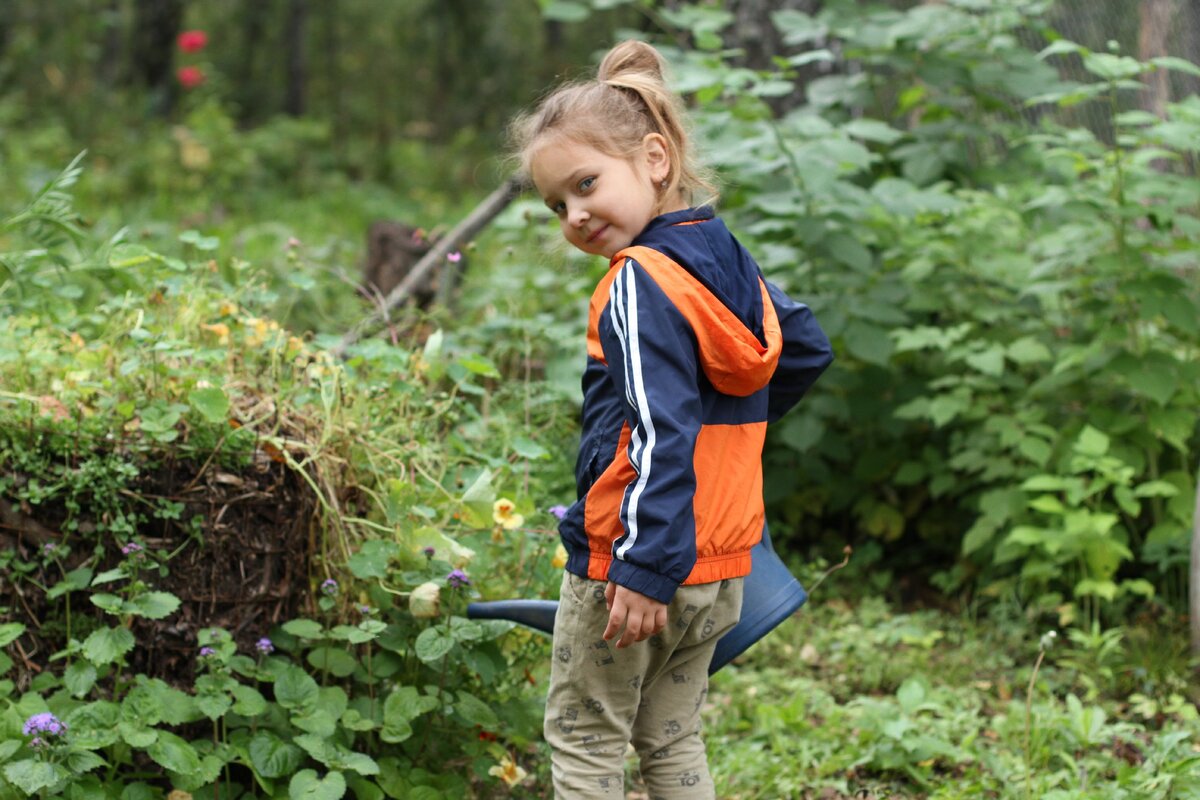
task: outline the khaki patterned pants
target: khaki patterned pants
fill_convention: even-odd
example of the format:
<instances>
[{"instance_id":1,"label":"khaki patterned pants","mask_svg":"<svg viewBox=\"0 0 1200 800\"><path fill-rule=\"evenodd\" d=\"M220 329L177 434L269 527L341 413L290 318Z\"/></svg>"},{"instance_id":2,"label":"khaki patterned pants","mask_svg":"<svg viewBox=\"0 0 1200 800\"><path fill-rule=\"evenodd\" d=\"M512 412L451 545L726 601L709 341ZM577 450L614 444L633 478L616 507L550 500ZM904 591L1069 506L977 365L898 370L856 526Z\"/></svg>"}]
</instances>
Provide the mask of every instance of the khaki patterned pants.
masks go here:
<instances>
[{"instance_id":1,"label":"khaki patterned pants","mask_svg":"<svg viewBox=\"0 0 1200 800\"><path fill-rule=\"evenodd\" d=\"M565 573L554 628L552 671L544 725L545 738L552 747L552 773L556 799L624 798L624 760L630 741L639 754L641 773L652 800L702 800L715 797L701 735L700 711L708 691L707 669L718 639L735 625L740 616L743 578L679 588L668 609L668 626L659 634L620 650L601 638L609 617L604 598L605 583Z\"/></svg>"}]
</instances>

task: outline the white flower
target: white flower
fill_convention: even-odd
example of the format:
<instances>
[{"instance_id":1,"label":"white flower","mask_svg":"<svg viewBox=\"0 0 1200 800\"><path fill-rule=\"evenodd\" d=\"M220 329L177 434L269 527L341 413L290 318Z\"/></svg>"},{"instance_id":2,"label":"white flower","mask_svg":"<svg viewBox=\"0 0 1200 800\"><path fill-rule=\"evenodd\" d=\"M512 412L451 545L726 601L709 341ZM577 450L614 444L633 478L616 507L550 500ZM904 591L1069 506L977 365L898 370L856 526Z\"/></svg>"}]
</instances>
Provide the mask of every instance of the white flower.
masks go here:
<instances>
[{"instance_id":1,"label":"white flower","mask_svg":"<svg viewBox=\"0 0 1200 800\"><path fill-rule=\"evenodd\" d=\"M432 581L417 586L409 595L409 610L415 618L427 619L437 617L440 612L440 586Z\"/></svg>"}]
</instances>

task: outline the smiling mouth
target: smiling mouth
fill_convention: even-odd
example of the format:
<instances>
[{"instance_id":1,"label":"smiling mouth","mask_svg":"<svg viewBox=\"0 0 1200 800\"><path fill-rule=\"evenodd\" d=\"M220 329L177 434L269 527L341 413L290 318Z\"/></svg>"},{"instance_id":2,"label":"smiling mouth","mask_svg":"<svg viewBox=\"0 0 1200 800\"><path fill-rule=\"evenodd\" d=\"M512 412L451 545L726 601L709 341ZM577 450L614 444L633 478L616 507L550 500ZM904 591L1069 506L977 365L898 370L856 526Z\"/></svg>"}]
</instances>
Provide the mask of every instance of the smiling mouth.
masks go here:
<instances>
[{"instance_id":1,"label":"smiling mouth","mask_svg":"<svg viewBox=\"0 0 1200 800\"><path fill-rule=\"evenodd\" d=\"M606 231L609 226L606 224L601 227L588 236L586 242L590 243Z\"/></svg>"}]
</instances>

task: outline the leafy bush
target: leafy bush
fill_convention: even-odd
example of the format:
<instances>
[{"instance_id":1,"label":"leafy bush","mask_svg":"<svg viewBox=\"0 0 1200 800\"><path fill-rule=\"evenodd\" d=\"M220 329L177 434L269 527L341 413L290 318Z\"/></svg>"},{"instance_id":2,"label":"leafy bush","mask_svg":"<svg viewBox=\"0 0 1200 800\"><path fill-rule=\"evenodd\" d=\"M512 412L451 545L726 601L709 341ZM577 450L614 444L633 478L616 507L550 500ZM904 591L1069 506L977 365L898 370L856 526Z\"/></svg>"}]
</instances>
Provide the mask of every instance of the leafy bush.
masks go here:
<instances>
[{"instance_id":1,"label":"leafy bush","mask_svg":"<svg viewBox=\"0 0 1200 800\"><path fill-rule=\"evenodd\" d=\"M528 367L529 355L545 347L536 328L520 322L520 350L495 349L512 378L454 333L405 334L405 342L362 341L340 362L265 316L275 296L248 262L210 259L219 242L191 231L181 236L187 261L115 238L99 245L78 225L68 189L80 172L76 162L5 225L6 306L0 336L0 497L47 546L5 547L0 562L5 589L0 614L0 793L100 792L114 774L154 795L164 783L205 798L232 789L324 796L459 797L472 793L528 750L541 727L535 670L543 661L544 641L509 624L465 619L469 597L544 596L555 588L557 544L547 506L564 498L541 494L541 487L564 484L573 422L559 394L539 392ZM306 565L303 614L269 630L227 630L211 625L186 633L196 674L153 675L135 668L139 639L180 618L186 593L172 585L184 552L216 548L214 508L152 488L159 474L173 473L176 486L231 482L263 468L291 474L312 508L310 551L292 556ZM66 731L32 737L27 721L50 713ZM514 321L493 320L490 334L504 340ZM43 664L36 672L23 654L41 651ZM55 619L42 622L29 608L53 610Z\"/></svg>"},{"instance_id":2,"label":"leafy bush","mask_svg":"<svg viewBox=\"0 0 1200 800\"><path fill-rule=\"evenodd\" d=\"M1200 338L1195 256L1200 247L1193 155L1200 136L1200 107L1193 97L1169 107L1167 119L1121 108L1141 72L1168 69L1198 74L1200 67L1172 58L1147 63L1058 41L1038 55L1022 47L1018 33L1036 25L1045 3L1015 2L984 7L967 3L864 12L857 4L831 3L817 16L781 11L773 19L789 45L837 42L840 58L827 48L800 53L772 73L728 67L720 51L679 54L681 85L697 97L700 138L728 179L730 214L767 273L813 306L840 358L803 408L772 432L767 492L782 540L807 543L866 538L883 546L860 548L859 567L871 568L875 552L894 570L933 573L941 588L997 595L1014 592L1035 609L1096 618L1101 607L1122 598L1153 595L1179 609L1193 493L1200 375L1193 356ZM1109 104L1117 139L1107 143L1086 129L1056 126L1052 108L1087 101ZM807 84L807 104L776 119L762 100L788 89L794 68L825 61L834 71ZM1080 58L1096 82L1066 85L1048 64L1065 53ZM1026 104L1042 117L1033 125L1018 112Z\"/></svg>"}]
</instances>

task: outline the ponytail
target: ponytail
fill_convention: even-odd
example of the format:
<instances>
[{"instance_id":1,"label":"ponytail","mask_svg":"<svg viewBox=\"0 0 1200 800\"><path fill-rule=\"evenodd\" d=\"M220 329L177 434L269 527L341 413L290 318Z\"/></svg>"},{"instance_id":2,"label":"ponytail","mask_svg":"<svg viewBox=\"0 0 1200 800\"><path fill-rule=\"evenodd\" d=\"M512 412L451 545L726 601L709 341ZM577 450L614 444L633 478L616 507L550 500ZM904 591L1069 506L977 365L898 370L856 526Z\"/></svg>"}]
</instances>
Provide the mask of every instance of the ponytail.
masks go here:
<instances>
[{"instance_id":1,"label":"ponytail","mask_svg":"<svg viewBox=\"0 0 1200 800\"><path fill-rule=\"evenodd\" d=\"M533 112L518 117L511 129L522 170L527 173L535 150L554 138L562 137L591 146L610 155L628 158L642 147L645 135L656 133L665 139L670 165L663 196L669 197L680 191L694 204L697 194L704 194L704 202L714 202L717 193L709 174L695 164L691 154L684 107L681 98L666 86L664 59L651 45L630 39L611 48L602 61L595 79L561 86L544 99Z\"/></svg>"}]
</instances>

